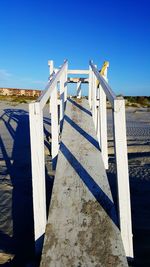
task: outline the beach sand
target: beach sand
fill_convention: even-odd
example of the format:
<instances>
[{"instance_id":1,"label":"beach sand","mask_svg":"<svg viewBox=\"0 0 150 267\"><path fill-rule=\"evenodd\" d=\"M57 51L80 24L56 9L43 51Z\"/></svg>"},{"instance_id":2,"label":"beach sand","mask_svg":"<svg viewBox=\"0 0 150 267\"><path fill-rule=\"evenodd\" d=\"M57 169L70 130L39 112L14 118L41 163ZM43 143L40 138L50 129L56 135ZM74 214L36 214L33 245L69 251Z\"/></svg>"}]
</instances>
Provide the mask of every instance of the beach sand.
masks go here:
<instances>
[{"instance_id":1,"label":"beach sand","mask_svg":"<svg viewBox=\"0 0 150 267\"><path fill-rule=\"evenodd\" d=\"M150 111L146 108L126 108L127 135L128 153L129 174L130 182L131 201L132 213L133 236L134 248L134 264L131 266L144 266L142 267L150 266ZM109 110L108 117L108 135L109 153L110 151L109 160L109 169L107 172L113 195L117 208L117 195L116 172L116 168L115 161L113 153L112 128L111 120L113 116Z\"/></svg>"},{"instance_id":2,"label":"beach sand","mask_svg":"<svg viewBox=\"0 0 150 267\"><path fill-rule=\"evenodd\" d=\"M25 265L33 260L33 219L32 195L31 172L30 144L29 127L28 104L14 104L4 101L0 103L0 266L6 266L20 267L32 265ZM133 231L135 261L134 266L150 266L150 176L150 112L145 108L128 108L126 111L128 147L129 169L131 192ZM45 152L46 166L47 204L49 203L53 181L50 170L51 166L50 159L50 147L49 143L50 137L50 120L47 107L44 113ZM113 151L113 145L111 115L111 110L108 110L108 129L109 151L109 169L107 172L115 203L117 203L116 178L116 174L115 161Z\"/></svg>"},{"instance_id":3,"label":"beach sand","mask_svg":"<svg viewBox=\"0 0 150 267\"><path fill-rule=\"evenodd\" d=\"M31 169L30 143L29 124L28 104L16 104L4 102L0 102L0 265L18 267L26 266L25 263L32 261L34 248L33 221L32 192ZM49 175L50 163L49 143L47 140L49 139L50 119L44 117L45 146L46 150L45 161L46 159L46 177L47 199L47 203L49 203L53 181L53 177Z\"/></svg>"}]
</instances>

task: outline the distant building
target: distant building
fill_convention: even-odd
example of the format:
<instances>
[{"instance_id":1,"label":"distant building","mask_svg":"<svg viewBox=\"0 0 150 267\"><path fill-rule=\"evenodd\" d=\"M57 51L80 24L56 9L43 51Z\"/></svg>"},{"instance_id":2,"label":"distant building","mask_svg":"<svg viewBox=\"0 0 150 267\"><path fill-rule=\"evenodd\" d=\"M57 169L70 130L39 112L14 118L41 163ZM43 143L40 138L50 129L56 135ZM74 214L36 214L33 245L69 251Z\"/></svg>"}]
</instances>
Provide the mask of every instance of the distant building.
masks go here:
<instances>
[{"instance_id":1,"label":"distant building","mask_svg":"<svg viewBox=\"0 0 150 267\"><path fill-rule=\"evenodd\" d=\"M24 96L35 97L39 97L41 93L41 91L39 90L26 89L10 88L0 88L0 95L7 96Z\"/></svg>"}]
</instances>

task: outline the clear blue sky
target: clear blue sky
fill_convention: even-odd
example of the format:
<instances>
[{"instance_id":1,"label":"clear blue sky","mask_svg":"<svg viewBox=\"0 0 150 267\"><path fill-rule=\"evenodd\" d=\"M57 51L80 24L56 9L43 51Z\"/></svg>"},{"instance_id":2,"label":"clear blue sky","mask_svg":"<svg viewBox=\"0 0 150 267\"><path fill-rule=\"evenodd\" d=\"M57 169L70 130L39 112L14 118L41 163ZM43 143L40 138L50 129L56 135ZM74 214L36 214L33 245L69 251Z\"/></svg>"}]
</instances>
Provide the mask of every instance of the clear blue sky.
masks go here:
<instances>
[{"instance_id":1,"label":"clear blue sky","mask_svg":"<svg viewBox=\"0 0 150 267\"><path fill-rule=\"evenodd\" d=\"M117 94L121 93L125 95L150 95L150 0L98 0L77 0L73 1L69 0L58 1L44 0L0 0L0 87L5 87L36 88L43 89L48 77L48 70L47 63L48 59L53 59L56 66L60 66L65 58L69 59L69 68L88 68L89 59L93 60L96 65L100 68L104 60L108 60L110 64L108 75L110 85Z\"/></svg>"}]
</instances>

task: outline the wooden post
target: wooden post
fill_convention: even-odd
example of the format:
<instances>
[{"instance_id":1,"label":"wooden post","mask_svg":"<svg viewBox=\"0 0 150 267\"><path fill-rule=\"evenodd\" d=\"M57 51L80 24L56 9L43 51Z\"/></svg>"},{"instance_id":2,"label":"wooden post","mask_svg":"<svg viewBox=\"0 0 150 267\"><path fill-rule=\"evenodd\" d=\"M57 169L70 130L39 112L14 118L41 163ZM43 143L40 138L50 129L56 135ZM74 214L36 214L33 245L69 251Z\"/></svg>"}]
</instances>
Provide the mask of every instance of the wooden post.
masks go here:
<instances>
[{"instance_id":1,"label":"wooden post","mask_svg":"<svg viewBox=\"0 0 150 267\"><path fill-rule=\"evenodd\" d=\"M36 244L36 253L37 253L41 250L42 242L40 245L39 241L44 234L45 233L46 221L46 203L45 182L45 173L44 152L44 141L43 120L43 113L41 109L40 108L40 104L38 103L30 103L29 106L30 129L31 151L32 173L32 179L33 201L34 223L34 232Z\"/></svg>"},{"instance_id":2,"label":"wooden post","mask_svg":"<svg viewBox=\"0 0 150 267\"><path fill-rule=\"evenodd\" d=\"M96 126L97 120L97 89L96 84L97 80L95 75L92 71L93 78L92 76L92 114L95 128L96 131L97 124Z\"/></svg>"},{"instance_id":3,"label":"wooden post","mask_svg":"<svg viewBox=\"0 0 150 267\"><path fill-rule=\"evenodd\" d=\"M65 98L64 93L65 95L65 74L64 72L60 79L60 132L62 129L62 125L64 114L65 103L65 99L63 98Z\"/></svg>"},{"instance_id":4,"label":"wooden post","mask_svg":"<svg viewBox=\"0 0 150 267\"><path fill-rule=\"evenodd\" d=\"M59 147L58 130L59 132L58 121L58 112L57 95L57 85L52 92L50 100L51 119L51 126L52 142L52 162L53 170L57 169L56 168L57 158Z\"/></svg>"},{"instance_id":5,"label":"wooden post","mask_svg":"<svg viewBox=\"0 0 150 267\"><path fill-rule=\"evenodd\" d=\"M108 169L108 153L107 136L107 113L106 100L106 96L104 91L101 86L100 84L99 87L99 96L100 94L99 101L99 134L100 146L104 163L105 169Z\"/></svg>"},{"instance_id":6,"label":"wooden post","mask_svg":"<svg viewBox=\"0 0 150 267\"><path fill-rule=\"evenodd\" d=\"M51 81L52 77L53 76L51 76L54 70L54 62L51 60L49 60L48 63L49 68L49 72L50 76L49 75ZM49 111L51 114L50 102L51 104L50 97L49 99Z\"/></svg>"},{"instance_id":7,"label":"wooden post","mask_svg":"<svg viewBox=\"0 0 150 267\"><path fill-rule=\"evenodd\" d=\"M68 62L65 69L65 70L64 74L65 72L64 76L65 78L64 83L65 87L64 92L64 100L66 103L67 99L67 85L68 71Z\"/></svg>"},{"instance_id":8,"label":"wooden post","mask_svg":"<svg viewBox=\"0 0 150 267\"><path fill-rule=\"evenodd\" d=\"M92 110L93 122L94 120L94 83L95 85L94 79L94 75L95 77L94 72L92 72L92 93L91 91L92 95L92 104L91 102L92 106Z\"/></svg>"},{"instance_id":9,"label":"wooden post","mask_svg":"<svg viewBox=\"0 0 150 267\"><path fill-rule=\"evenodd\" d=\"M99 86L97 89L97 125L96 132L99 144L100 144L100 114L99 110L100 106L99 108L100 101L99 103L100 95Z\"/></svg>"},{"instance_id":10,"label":"wooden post","mask_svg":"<svg viewBox=\"0 0 150 267\"><path fill-rule=\"evenodd\" d=\"M134 258L133 257L133 249L132 232L131 211L130 197L129 180L128 162L127 155L127 151L126 130L125 109L125 102L124 100L116 99L114 102L113 121L114 119L114 131L115 151L117 171L118 194L119 206L120 228L126 255L128 257Z\"/></svg>"},{"instance_id":11,"label":"wooden post","mask_svg":"<svg viewBox=\"0 0 150 267\"><path fill-rule=\"evenodd\" d=\"M108 169L108 151L107 134L107 108L106 95L100 83L99 86L99 95L100 93L99 102L99 128L100 128L99 132L100 136L99 141L100 139L100 145L103 159L104 163L105 169ZM109 65L105 68L104 72L103 77L108 83L107 72Z\"/></svg>"},{"instance_id":12,"label":"wooden post","mask_svg":"<svg viewBox=\"0 0 150 267\"><path fill-rule=\"evenodd\" d=\"M53 60L49 60L48 63L50 76L51 76L54 70L54 64Z\"/></svg>"},{"instance_id":13,"label":"wooden post","mask_svg":"<svg viewBox=\"0 0 150 267\"><path fill-rule=\"evenodd\" d=\"M90 65L89 67L89 88L88 99L90 108L91 110L92 104L92 70Z\"/></svg>"},{"instance_id":14,"label":"wooden post","mask_svg":"<svg viewBox=\"0 0 150 267\"><path fill-rule=\"evenodd\" d=\"M79 98L80 100L81 96L81 81L80 81L78 82L77 83L77 98Z\"/></svg>"}]
</instances>

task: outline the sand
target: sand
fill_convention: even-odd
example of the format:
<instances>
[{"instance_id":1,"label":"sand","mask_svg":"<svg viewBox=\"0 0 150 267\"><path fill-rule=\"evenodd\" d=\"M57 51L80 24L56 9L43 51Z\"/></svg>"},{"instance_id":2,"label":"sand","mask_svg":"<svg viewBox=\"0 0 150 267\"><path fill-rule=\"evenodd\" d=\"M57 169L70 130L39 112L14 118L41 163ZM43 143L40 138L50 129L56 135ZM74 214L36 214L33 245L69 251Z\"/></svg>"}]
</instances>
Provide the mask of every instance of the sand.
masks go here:
<instances>
[{"instance_id":1,"label":"sand","mask_svg":"<svg viewBox=\"0 0 150 267\"><path fill-rule=\"evenodd\" d=\"M32 196L31 173L30 146L29 127L28 104L15 104L4 102L0 102L0 266L7 266L20 267L27 266L26 263L32 261L33 249L33 219ZM129 166L131 193L134 245L135 261L134 266L150 266L150 205L150 112L145 108L128 108L126 112ZM113 153L112 122L111 124L111 109L108 112L108 124L109 156L109 165L108 176L115 202L117 204L116 179L116 174L115 161ZM46 160L47 193L51 191L53 180L50 171L50 163L49 144L50 136L49 132L50 126L50 121L47 108L44 113L45 150ZM50 193L46 195L49 202Z\"/></svg>"},{"instance_id":2,"label":"sand","mask_svg":"<svg viewBox=\"0 0 150 267\"><path fill-rule=\"evenodd\" d=\"M142 267L150 266L150 201L150 113L147 108L126 108L127 133L128 153L129 174L130 180L131 201L132 209L133 235L134 247L134 254L135 258L133 266L144 266ZM109 124L108 128L109 150L110 153L109 158L109 165L108 176L110 184L112 189L115 202L117 207L117 201L116 168L115 161L113 153L112 129L111 120L111 113L109 110L108 120Z\"/></svg>"}]
</instances>

